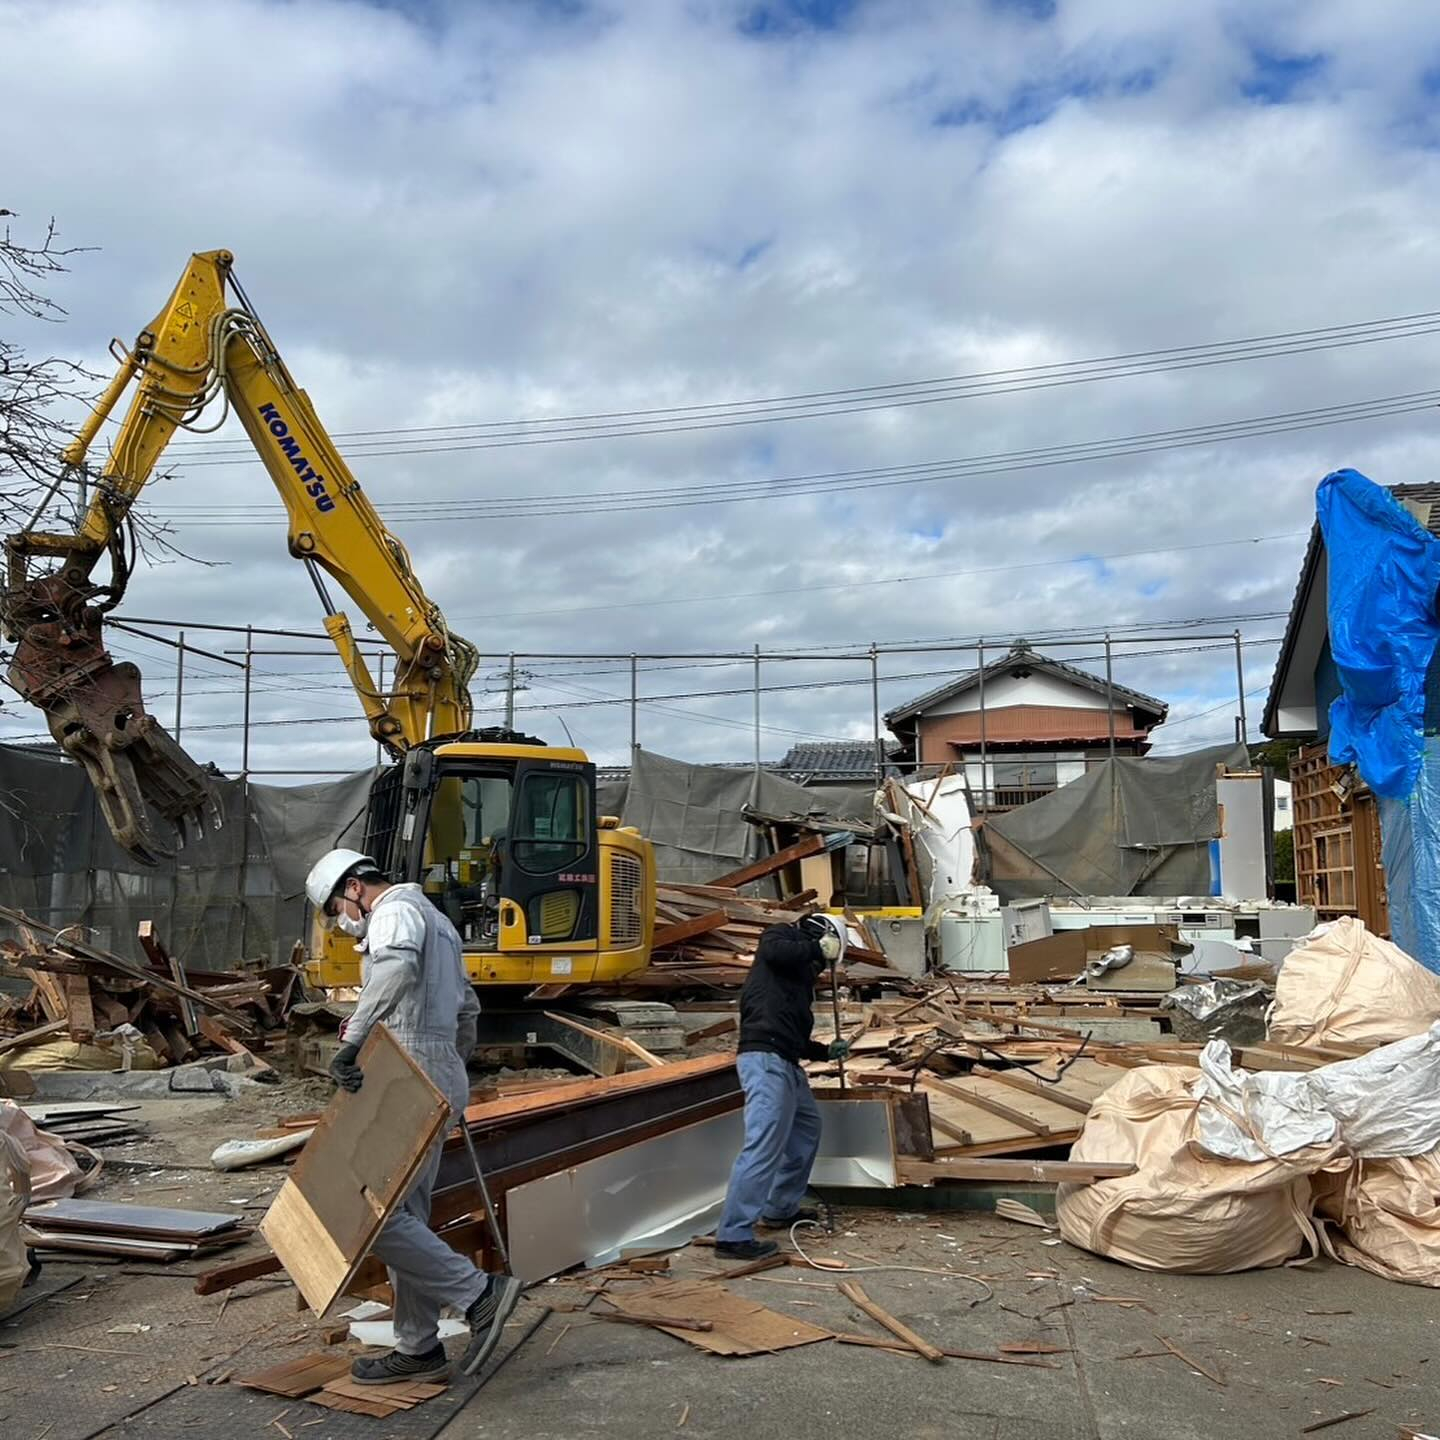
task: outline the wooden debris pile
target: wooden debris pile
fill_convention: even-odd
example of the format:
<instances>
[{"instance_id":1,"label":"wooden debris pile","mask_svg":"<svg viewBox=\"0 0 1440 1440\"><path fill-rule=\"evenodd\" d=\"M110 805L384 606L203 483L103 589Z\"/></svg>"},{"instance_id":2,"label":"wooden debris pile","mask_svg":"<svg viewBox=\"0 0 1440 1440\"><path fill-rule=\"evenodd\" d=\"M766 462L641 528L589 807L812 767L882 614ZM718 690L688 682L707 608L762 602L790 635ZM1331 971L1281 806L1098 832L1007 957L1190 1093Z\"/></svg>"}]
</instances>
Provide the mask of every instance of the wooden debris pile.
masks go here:
<instances>
[{"instance_id":1,"label":"wooden debris pile","mask_svg":"<svg viewBox=\"0 0 1440 1440\"><path fill-rule=\"evenodd\" d=\"M1092 1105L1127 1069L1154 1064L1198 1066L1202 1045L1181 1043L1163 1032L1164 1016L1152 994L1091 996L1085 990L932 982L921 1000L888 1000L850 1008L845 1032L852 1048L844 1069L847 1084L860 1087L889 1086L926 1096L934 1159L900 1159L901 1182L927 1184L939 1180L1047 1181L1074 1178L1063 1158L1079 1136ZM1265 1043L1234 1049L1235 1064L1251 1070L1303 1070L1353 1057L1358 1047L1329 1045L1300 1047ZM839 1068L831 1061L807 1065L817 1088L839 1084ZM1120 1034L1147 1038L1106 1038L1107 1025Z\"/></svg>"},{"instance_id":2,"label":"wooden debris pile","mask_svg":"<svg viewBox=\"0 0 1440 1440\"><path fill-rule=\"evenodd\" d=\"M747 976L762 932L772 925L793 923L816 910L816 892L810 889L782 902L741 895L736 885L716 884L702 885L663 884L657 887L655 927L650 967L627 979L636 986L678 987L698 983L717 986L740 986ZM858 916L848 915L852 941L847 952L847 968L860 964L886 969L889 963L872 932Z\"/></svg>"},{"instance_id":3,"label":"wooden debris pile","mask_svg":"<svg viewBox=\"0 0 1440 1440\"><path fill-rule=\"evenodd\" d=\"M79 1068L157 1068L226 1053L251 1057L252 1073L262 1077L270 1068L250 1054L264 1048L266 1032L282 1029L298 983L299 969L288 967L257 973L203 971L184 967L170 955L149 920L139 924L136 944L147 959L143 964L87 942L74 929L59 930L0 906L0 919L20 938L0 941L0 976L28 985L17 995L0 995L0 1069L25 1067L26 1051L67 1040L77 1047L72 1062ZM65 1054L45 1056L42 1068L66 1068ZM104 1064L107 1049L117 1057L114 1067Z\"/></svg>"}]
</instances>

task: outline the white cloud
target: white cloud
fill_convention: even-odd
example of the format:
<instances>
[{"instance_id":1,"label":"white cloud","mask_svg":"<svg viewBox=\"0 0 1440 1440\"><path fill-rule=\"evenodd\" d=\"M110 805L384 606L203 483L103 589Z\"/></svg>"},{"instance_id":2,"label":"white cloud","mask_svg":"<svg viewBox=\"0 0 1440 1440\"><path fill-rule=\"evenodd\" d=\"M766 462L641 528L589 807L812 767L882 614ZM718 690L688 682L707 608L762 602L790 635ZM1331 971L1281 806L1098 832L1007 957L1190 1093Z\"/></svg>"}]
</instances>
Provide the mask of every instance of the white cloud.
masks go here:
<instances>
[{"instance_id":1,"label":"white cloud","mask_svg":"<svg viewBox=\"0 0 1440 1440\"><path fill-rule=\"evenodd\" d=\"M1211 341L1435 309L1437 160L1425 119L1425 77L1440 58L1440 13L1422 4L1387 7L1383 26L1359 3L1039 6L859 5L834 27L742 33L751 4L462 5L240 0L180 8L142 0L0 0L0 86L30 131L10 146L0 202L36 225L53 212L72 242L96 245L56 292L72 313L62 341L93 361L113 331L130 337L158 308L190 250L222 244L320 414L337 432L589 413L798 393ZM917 463L1209 423L1426 389L1434 338L820 420L579 443L378 457L355 445L353 466L378 504L431 501L434 521L394 512L428 589L487 651L659 651L832 645L1128 625L1288 607L1303 539L1028 569L994 568L1305 531L1319 476L1349 463L1388 483L1432 478L1440 453L1428 415L1010 475L738 504L476 522L452 507L475 496L587 494ZM204 450L175 444L179 480L154 488L152 508L176 513L181 542L226 567L167 566L137 574L126 609L136 615L318 628L314 598L279 529L196 524L210 506L276 506L259 467L196 465ZM644 744L691 758L747 757L750 703L742 697L678 701L641 717ZM870 697L864 684L766 694L767 754L800 734L865 735ZM1116 677L1192 713L1223 701L1233 686L1232 659L1212 652L1117 660ZM267 720L348 715L356 708L331 660L272 657L257 715ZM257 731L256 762L276 768L361 762L371 752L359 721ZM237 732L193 730L239 721L238 683L213 662L194 661L186 685L187 744L233 768ZM524 707L629 691L628 665L536 663ZM623 759L629 720L622 707L558 710L600 760ZM745 687L742 663L647 674L648 693ZM864 663L766 667L767 684L868 676ZM170 715L173 657L130 639L145 661L157 714ZM965 668L963 655L889 656L886 675ZM932 570L986 572L847 590L806 588ZM1175 746L1228 736L1224 710L1174 731ZM934 683L918 677L885 683L887 708ZM7 704L0 738L37 730L33 716ZM563 732L544 707L519 717L552 740ZM1268 679L1270 650L1246 656L1250 684ZM688 596L790 591L693 605ZM1321 56L1298 80L1279 62ZM1242 627L1256 639L1280 633L1269 620Z\"/></svg>"}]
</instances>

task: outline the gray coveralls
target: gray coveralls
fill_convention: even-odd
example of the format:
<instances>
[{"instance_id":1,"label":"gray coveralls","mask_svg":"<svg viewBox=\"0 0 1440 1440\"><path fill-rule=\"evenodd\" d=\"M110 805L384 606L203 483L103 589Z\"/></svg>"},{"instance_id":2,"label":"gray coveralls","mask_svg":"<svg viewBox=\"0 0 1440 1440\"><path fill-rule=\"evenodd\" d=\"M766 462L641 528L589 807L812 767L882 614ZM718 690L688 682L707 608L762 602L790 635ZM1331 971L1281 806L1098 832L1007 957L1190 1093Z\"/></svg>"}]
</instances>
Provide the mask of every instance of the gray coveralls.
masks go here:
<instances>
[{"instance_id":1,"label":"gray coveralls","mask_svg":"<svg viewBox=\"0 0 1440 1440\"><path fill-rule=\"evenodd\" d=\"M476 1042L479 1006L464 970L459 935L450 921L429 902L419 884L407 883L385 889L371 910L366 937L357 947L362 953L362 990L355 1010L341 1031L345 1043L361 1044L375 1024L383 1022L450 1103L452 1117L463 1113L470 1089L464 1062ZM394 1319L398 1352L414 1356L425 1354L438 1343L438 1320L443 1304L463 1314L486 1290L489 1278L432 1232L428 1224L432 1192L441 1159L443 1132L424 1160L401 1208L386 1223L372 1250L387 1267L395 1298Z\"/></svg>"}]
</instances>

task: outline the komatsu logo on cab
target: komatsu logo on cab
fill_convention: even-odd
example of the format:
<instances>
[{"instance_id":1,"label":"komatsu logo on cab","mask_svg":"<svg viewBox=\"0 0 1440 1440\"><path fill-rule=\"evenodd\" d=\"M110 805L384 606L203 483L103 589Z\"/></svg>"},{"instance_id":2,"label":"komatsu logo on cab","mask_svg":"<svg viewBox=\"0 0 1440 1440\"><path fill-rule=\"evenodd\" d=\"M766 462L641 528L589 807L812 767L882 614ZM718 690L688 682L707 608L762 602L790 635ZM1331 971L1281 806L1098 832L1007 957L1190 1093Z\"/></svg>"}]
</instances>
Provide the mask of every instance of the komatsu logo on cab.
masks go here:
<instances>
[{"instance_id":1,"label":"komatsu logo on cab","mask_svg":"<svg viewBox=\"0 0 1440 1440\"><path fill-rule=\"evenodd\" d=\"M265 421L279 448L285 455L289 463L297 472L307 494L314 498L316 510L323 513L335 509L334 499L326 493L326 481L313 468L303 454L299 442L292 437L288 426L280 416L275 404L266 404L259 407L258 413Z\"/></svg>"}]
</instances>

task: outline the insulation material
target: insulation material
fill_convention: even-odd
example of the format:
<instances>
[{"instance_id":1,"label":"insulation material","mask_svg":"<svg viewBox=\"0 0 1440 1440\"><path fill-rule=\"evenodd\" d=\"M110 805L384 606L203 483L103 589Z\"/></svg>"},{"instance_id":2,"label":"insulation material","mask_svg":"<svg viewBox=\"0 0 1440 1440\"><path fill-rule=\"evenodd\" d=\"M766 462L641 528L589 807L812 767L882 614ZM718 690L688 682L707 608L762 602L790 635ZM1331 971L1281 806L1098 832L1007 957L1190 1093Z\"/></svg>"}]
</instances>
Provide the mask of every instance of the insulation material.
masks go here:
<instances>
[{"instance_id":1,"label":"insulation material","mask_svg":"<svg viewBox=\"0 0 1440 1440\"><path fill-rule=\"evenodd\" d=\"M965 780L962 775L950 775L937 780L914 780L900 787L908 813L901 817L910 825L927 906L932 908L974 889L975 846Z\"/></svg>"},{"instance_id":2,"label":"insulation material","mask_svg":"<svg viewBox=\"0 0 1440 1440\"><path fill-rule=\"evenodd\" d=\"M1061 1235L1073 1245L1140 1269L1196 1274L1219 1274L1282 1265L1305 1252L1318 1253L1319 1241L1310 1219L1312 1171L1326 1165L1344 1167L1327 1154L1305 1152L1283 1159L1243 1164L1206 1157L1191 1146L1198 1102L1188 1090L1194 1070L1176 1066L1149 1066L1129 1071L1096 1102L1070 1155L1073 1161L1134 1163L1135 1174L1085 1184L1060 1184L1055 1210Z\"/></svg>"},{"instance_id":3,"label":"insulation material","mask_svg":"<svg viewBox=\"0 0 1440 1440\"><path fill-rule=\"evenodd\" d=\"M1337 1260L1394 1281L1440 1289L1440 1152L1422 1156L1362 1162L1344 1175L1316 1177L1316 1215L1323 1221L1322 1238L1326 1251Z\"/></svg>"},{"instance_id":4,"label":"insulation material","mask_svg":"<svg viewBox=\"0 0 1440 1440\"><path fill-rule=\"evenodd\" d=\"M19 1292L29 1269L21 1227L22 1216L30 1200L30 1176L27 1152L19 1141L6 1130L0 1129L0 1313L9 1307Z\"/></svg>"},{"instance_id":5,"label":"insulation material","mask_svg":"<svg viewBox=\"0 0 1440 1440\"><path fill-rule=\"evenodd\" d=\"M1221 829L1216 796L1216 768L1249 769L1248 750L1242 745L1219 745L1184 755L1107 760L1053 793L1010 812L987 818L985 827L991 885L1004 901L1059 895L1206 895L1212 891L1211 848Z\"/></svg>"},{"instance_id":6,"label":"insulation material","mask_svg":"<svg viewBox=\"0 0 1440 1440\"><path fill-rule=\"evenodd\" d=\"M1440 977L1430 973L1395 945L1371 934L1359 919L1348 916L1317 928L1283 960L1276 983L1276 996L1269 1020L1269 1041L1297 1045L1336 1043L1377 1046L1425 1032L1440 1019Z\"/></svg>"},{"instance_id":7,"label":"insulation material","mask_svg":"<svg viewBox=\"0 0 1440 1440\"><path fill-rule=\"evenodd\" d=\"M17 1144L25 1154L30 1176L30 1194L34 1201L71 1198L85 1188L81 1168L62 1139L37 1128L25 1111L11 1102L0 1101L0 1134Z\"/></svg>"},{"instance_id":8,"label":"insulation material","mask_svg":"<svg viewBox=\"0 0 1440 1440\"><path fill-rule=\"evenodd\" d=\"M1200 1056L1201 1075L1192 1088L1203 1101L1197 1113L1196 1140L1210 1156L1256 1162L1271 1156L1287 1156L1311 1147L1335 1146L1348 1157L1371 1158L1424 1155L1440 1146L1440 1026L1439 1022L1427 1032L1375 1050L1356 1059L1329 1064L1306 1072L1273 1071L1253 1074L1231 1066L1230 1046L1221 1041L1210 1041Z\"/></svg>"}]
</instances>

